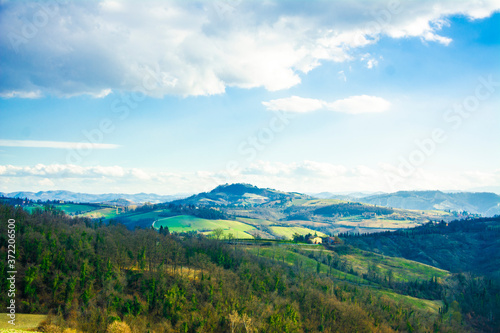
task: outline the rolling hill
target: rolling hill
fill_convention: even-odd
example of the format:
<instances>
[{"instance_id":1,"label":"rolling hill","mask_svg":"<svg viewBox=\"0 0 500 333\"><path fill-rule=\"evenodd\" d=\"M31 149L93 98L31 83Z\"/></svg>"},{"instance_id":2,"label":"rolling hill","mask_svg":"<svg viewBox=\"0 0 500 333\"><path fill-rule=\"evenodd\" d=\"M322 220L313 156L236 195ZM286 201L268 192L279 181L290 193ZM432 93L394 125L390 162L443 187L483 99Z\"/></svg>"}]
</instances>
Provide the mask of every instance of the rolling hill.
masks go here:
<instances>
[{"instance_id":1,"label":"rolling hill","mask_svg":"<svg viewBox=\"0 0 500 333\"><path fill-rule=\"evenodd\" d=\"M346 243L362 249L373 251L381 254L413 260L456 273L465 272L473 272L477 274L491 276L500 279L500 230L500 217L434 223L395 233L376 233L359 237L348 236L344 237Z\"/></svg>"},{"instance_id":2,"label":"rolling hill","mask_svg":"<svg viewBox=\"0 0 500 333\"><path fill-rule=\"evenodd\" d=\"M361 198L352 198L353 201L388 207L404 209L429 210L442 210L462 212L463 211L484 216L492 216L500 214L500 196L494 193L482 192L475 193L471 192L447 193L439 191L401 191L396 193L374 195Z\"/></svg>"},{"instance_id":3,"label":"rolling hill","mask_svg":"<svg viewBox=\"0 0 500 333\"><path fill-rule=\"evenodd\" d=\"M237 184L229 184L221 185L209 192L205 192L194 195L187 198L173 201L173 203L196 205L228 206L232 205L236 206L255 205L266 204L275 201L283 201L295 199L306 199L311 197L306 195L292 192L282 192L277 190L261 188L248 184L235 183Z\"/></svg>"},{"instance_id":4,"label":"rolling hill","mask_svg":"<svg viewBox=\"0 0 500 333\"><path fill-rule=\"evenodd\" d=\"M162 203L137 205L125 198L112 199L126 195L121 194L109 195L92 195L62 191L32 193L22 192L9 193L9 196L20 198L44 198L49 197L53 200L50 204L72 216L86 217L108 221L114 220L125 225L129 229L150 227L155 221L181 215L186 215L208 220L223 220L240 221L252 227L248 234L253 237L258 237L271 239L290 238L291 230L307 230L307 233L336 234L340 232L349 232L362 233L413 227L426 223L432 219L449 219L449 214L436 211L412 211L376 206L371 204L350 202L336 199L320 199L304 194L257 187L249 184L223 184L209 192L196 194L187 198ZM39 208L44 209L44 202L26 202L22 199L10 199L11 204L24 206L30 211ZM209 228L205 228L199 223L195 223L189 228L176 229L184 231L206 232L217 228L216 224L209 223ZM150 195L139 194L131 196L137 201L155 198ZM92 203L100 198L105 200L98 203ZM78 200L86 201L86 204L74 202Z\"/></svg>"}]
</instances>

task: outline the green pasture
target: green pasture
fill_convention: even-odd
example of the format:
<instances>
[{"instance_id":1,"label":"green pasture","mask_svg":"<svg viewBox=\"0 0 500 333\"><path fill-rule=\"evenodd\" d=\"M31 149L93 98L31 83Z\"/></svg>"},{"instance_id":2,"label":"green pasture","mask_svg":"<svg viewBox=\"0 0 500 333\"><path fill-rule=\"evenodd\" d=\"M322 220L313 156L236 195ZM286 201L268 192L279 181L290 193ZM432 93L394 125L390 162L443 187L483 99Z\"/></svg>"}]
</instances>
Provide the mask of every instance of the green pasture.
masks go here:
<instances>
[{"instance_id":1,"label":"green pasture","mask_svg":"<svg viewBox=\"0 0 500 333\"><path fill-rule=\"evenodd\" d=\"M314 235L315 233L320 237L324 237L328 236L321 232L312 229L301 227L282 227L274 226L269 228L277 235L285 237L288 239L292 239L294 234L296 233L300 235L306 235L310 233L310 234Z\"/></svg>"},{"instance_id":2,"label":"green pasture","mask_svg":"<svg viewBox=\"0 0 500 333\"><path fill-rule=\"evenodd\" d=\"M354 269L363 273L367 273L370 266L375 268L379 274L386 275L391 269L395 281L403 281L405 282L419 280L429 280L434 277L442 278L448 276L449 272L424 264L402 258L385 256L365 251L358 250L354 253L340 256L352 264Z\"/></svg>"},{"instance_id":3,"label":"green pasture","mask_svg":"<svg viewBox=\"0 0 500 333\"><path fill-rule=\"evenodd\" d=\"M47 315L33 314L26 314L16 313L15 326L8 323L9 318L6 313L0 313L0 317L3 320L0 320L0 333L14 332L19 333L24 332L28 332L32 333L39 327L41 323L47 319Z\"/></svg>"},{"instance_id":4,"label":"green pasture","mask_svg":"<svg viewBox=\"0 0 500 333\"><path fill-rule=\"evenodd\" d=\"M236 238L253 238L253 236L246 232L257 229L255 227L238 221L226 220L209 220L187 215L179 215L160 219L154 223L154 228L158 229L162 226L167 226L171 232L184 232L193 230L201 232L208 233L218 228L222 228L224 231L224 235L227 236L230 232Z\"/></svg>"}]
</instances>

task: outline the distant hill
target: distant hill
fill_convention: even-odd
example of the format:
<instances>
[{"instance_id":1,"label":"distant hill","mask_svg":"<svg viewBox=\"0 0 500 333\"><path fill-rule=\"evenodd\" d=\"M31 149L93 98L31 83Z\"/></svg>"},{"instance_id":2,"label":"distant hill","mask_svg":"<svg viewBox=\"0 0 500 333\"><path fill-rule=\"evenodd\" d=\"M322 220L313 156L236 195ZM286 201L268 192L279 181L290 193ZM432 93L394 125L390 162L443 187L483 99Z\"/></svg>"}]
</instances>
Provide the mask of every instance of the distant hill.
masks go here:
<instances>
[{"instance_id":1,"label":"distant hill","mask_svg":"<svg viewBox=\"0 0 500 333\"><path fill-rule=\"evenodd\" d=\"M289 200L303 198L310 198L309 196L302 194L291 192L283 192L272 189L264 189L248 184L236 183L238 184L229 184L221 185L209 192L200 193L184 199L174 201L173 203L199 205L213 205L217 206L238 205L242 206L247 205L262 204L277 201Z\"/></svg>"},{"instance_id":2,"label":"distant hill","mask_svg":"<svg viewBox=\"0 0 500 333\"><path fill-rule=\"evenodd\" d=\"M494 193L482 192L476 193L470 192L446 193L439 191L400 191L395 193L374 195L352 200L359 202L388 207L405 209L428 210L435 210L466 211L470 213L479 214L486 216L492 216L500 214L500 196Z\"/></svg>"},{"instance_id":3,"label":"distant hill","mask_svg":"<svg viewBox=\"0 0 500 333\"><path fill-rule=\"evenodd\" d=\"M161 195L144 193L132 194L108 193L110 194L96 194L80 193L68 191L41 191L39 192L18 192L4 193L0 192L0 196L3 196L11 198L27 198L31 200L40 200L44 201L51 200L58 200L75 202L80 203L93 203L114 202L114 204L123 205L128 202L133 203L143 203L148 202L155 203L168 202L185 197L181 195Z\"/></svg>"},{"instance_id":4,"label":"distant hill","mask_svg":"<svg viewBox=\"0 0 500 333\"><path fill-rule=\"evenodd\" d=\"M335 192L337 193L329 192L321 192L319 193L311 194L312 197L323 199L334 199L350 201L355 201L358 199L370 196L382 194L386 194L383 192Z\"/></svg>"}]
</instances>

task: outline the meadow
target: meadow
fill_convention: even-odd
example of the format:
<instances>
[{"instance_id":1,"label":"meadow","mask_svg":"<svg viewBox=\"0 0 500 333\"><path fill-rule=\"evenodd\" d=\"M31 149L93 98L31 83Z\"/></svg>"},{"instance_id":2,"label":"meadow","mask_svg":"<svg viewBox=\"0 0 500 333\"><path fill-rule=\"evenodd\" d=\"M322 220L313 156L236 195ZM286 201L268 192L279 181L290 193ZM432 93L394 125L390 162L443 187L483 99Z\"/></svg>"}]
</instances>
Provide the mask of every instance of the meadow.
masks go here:
<instances>
[{"instance_id":1,"label":"meadow","mask_svg":"<svg viewBox=\"0 0 500 333\"><path fill-rule=\"evenodd\" d=\"M321 232L312 229L301 227L289 227L275 226L271 226L270 229L277 235L282 236L288 239L293 239L293 234L305 235L309 234L313 235L317 234L317 236L322 237L326 237L327 235Z\"/></svg>"},{"instance_id":2,"label":"meadow","mask_svg":"<svg viewBox=\"0 0 500 333\"><path fill-rule=\"evenodd\" d=\"M32 333L36 332L34 330L38 328L42 322L47 319L47 315L35 314L25 314L17 313L16 316L15 327L7 322L7 313L0 313L0 318L3 318L0 321L0 333L6 333L10 332L21 333L27 332Z\"/></svg>"},{"instance_id":3,"label":"meadow","mask_svg":"<svg viewBox=\"0 0 500 333\"><path fill-rule=\"evenodd\" d=\"M209 233L218 228L222 228L226 237L230 234L232 234L234 238L247 239L253 239L254 237L248 232L257 228L241 222L230 220L212 220L204 219L188 215L179 215L177 216L162 218L156 221L155 221L153 225L155 229L159 229L161 226L168 227L170 232L175 232L198 231L204 233Z\"/></svg>"}]
</instances>

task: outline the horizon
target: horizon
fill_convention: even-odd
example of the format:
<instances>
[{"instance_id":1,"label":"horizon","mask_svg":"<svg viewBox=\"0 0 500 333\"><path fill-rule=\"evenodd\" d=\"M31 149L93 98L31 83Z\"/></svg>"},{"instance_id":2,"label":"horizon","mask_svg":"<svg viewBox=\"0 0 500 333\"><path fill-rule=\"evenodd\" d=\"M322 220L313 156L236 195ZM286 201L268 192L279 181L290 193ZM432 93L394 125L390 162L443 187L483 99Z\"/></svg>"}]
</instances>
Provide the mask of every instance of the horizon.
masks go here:
<instances>
[{"instance_id":1,"label":"horizon","mask_svg":"<svg viewBox=\"0 0 500 333\"><path fill-rule=\"evenodd\" d=\"M52 192L66 192L78 194L99 195L146 195L169 196L190 196L210 192L221 186L236 185L243 185L256 186L248 183L226 183L224 184L220 184L210 190L203 192L181 192L164 194L151 192L135 192L131 193L121 192L102 192L98 193L92 192L82 192L58 189L43 191L18 191L4 192L0 191L0 193L5 194L21 193L26 192L34 194ZM295 193L313 196L321 194L342 195L348 196L351 194L367 194L368 196L375 195L394 194L400 192L405 192L406 190L392 192L372 191L334 191L312 192L304 192L289 190L291 191L285 191L278 188L264 187L266 188L255 186L261 189L273 190L286 193ZM410 192L440 192L449 194L458 193L492 193L500 196L500 189L492 190L478 190L474 191L452 190L426 189L428 190L419 190L407 191Z\"/></svg>"},{"instance_id":2,"label":"horizon","mask_svg":"<svg viewBox=\"0 0 500 333\"><path fill-rule=\"evenodd\" d=\"M94 2L56 1L48 3L8 1L0 2L0 27L5 33L0 36L2 79L0 83L0 192L66 191L94 194L146 194L168 195L207 192L223 183L247 183L259 187L299 193L344 192L451 191L500 193L500 141L500 37L497 32L500 21L500 2L492 0L476 3L465 1L407 1L367 2L346 0L330 2L222 0L213 2L148 0L143 3L107 0Z\"/></svg>"}]
</instances>

